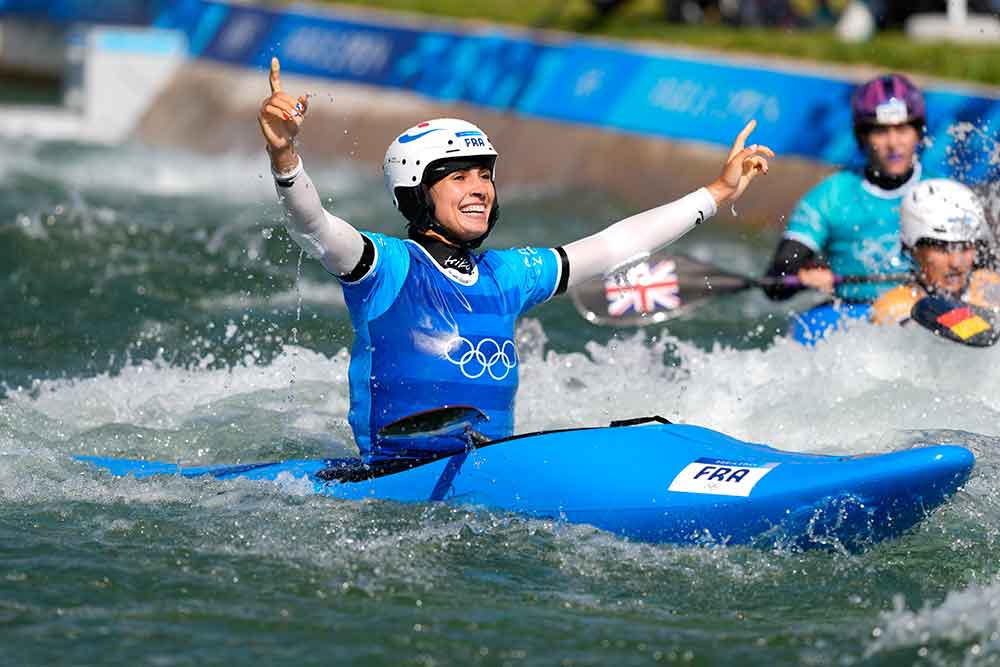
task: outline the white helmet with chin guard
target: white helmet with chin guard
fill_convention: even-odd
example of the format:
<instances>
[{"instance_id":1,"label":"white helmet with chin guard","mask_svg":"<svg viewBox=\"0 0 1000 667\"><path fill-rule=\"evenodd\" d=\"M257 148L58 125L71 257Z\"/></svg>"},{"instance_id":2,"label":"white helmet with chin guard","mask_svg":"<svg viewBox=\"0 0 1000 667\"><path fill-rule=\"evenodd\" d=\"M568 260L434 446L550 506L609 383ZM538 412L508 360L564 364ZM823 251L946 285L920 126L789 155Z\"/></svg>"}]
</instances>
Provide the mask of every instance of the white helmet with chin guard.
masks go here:
<instances>
[{"instance_id":1,"label":"white helmet with chin guard","mask_svg":"<svg viewBox=\"0 0 1000 667\"><path fill-rule=\"evenodd\" d=\"M921 239L945 243L952 242L967 243L986 242L990 240L990 233L982 203L973 191L962 183L949 179L938 178L920 181L904 198L901 207L900 227L902 244L912 250Z\"/></svg>"},{"instance_id":2,"label":"white helmet with chin guard","mask_svg":"<svg viewBox=\"0 0 1000 667\"><path fill-rule=\"evenodd\" d=\"M396 207L410 223L421 230L433 225L432 212L421 186L429 186L454 171L482 165L494 172L497 154L485 132L475 125L461 119L441 118L423 122L410 128L396 138L386 152L383 169L386 187ZM491 215L491 229L496 217L495 210Z\"/></svg>"}]
</instances>

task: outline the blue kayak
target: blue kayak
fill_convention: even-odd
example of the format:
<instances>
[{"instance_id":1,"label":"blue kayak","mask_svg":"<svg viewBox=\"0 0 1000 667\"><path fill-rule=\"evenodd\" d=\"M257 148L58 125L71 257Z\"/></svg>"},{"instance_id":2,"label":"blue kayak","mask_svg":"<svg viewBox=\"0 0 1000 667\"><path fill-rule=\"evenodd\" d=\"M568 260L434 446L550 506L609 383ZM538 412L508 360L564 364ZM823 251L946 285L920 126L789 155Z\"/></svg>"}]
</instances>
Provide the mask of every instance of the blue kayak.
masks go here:
<instances>
[{"instance_id":1,"label":"blue kayak","mask_svg":"<svg viewBox=\"0 0 1000 667\"><path fill-rule=\"evenodd\" d=\"M829 302L817 306L792 317L789 326L789 335L796 341L807 346L811 346L829 334L839 329L852 320L866 320L870 317L871 304L865 303Z\"/></svg>"},{"instance_id":2,"label":"blue kayak","mask_svg":"<svg viewBox=\"0 0 1000 667\"><path fill-rule=\"evenodd\" d=\"M344 500L380 499L403 502L442 501L589 525L633 539L652 542L749 544L757 546L840 547L854 551L907 531L948 498L969 476L976 460L969 450L955 445L937 445L877 455L837 456L784 452L765 445L748 443L699 426L656 423L553 431L510 437L427 462L399 461L368 467L356 459L317 459L235 465L186 466L169 463L86 456L77 457L120 476L174 475L272 481L296 478L310 481L316 493Z\"/></svg>"}]
</instances>

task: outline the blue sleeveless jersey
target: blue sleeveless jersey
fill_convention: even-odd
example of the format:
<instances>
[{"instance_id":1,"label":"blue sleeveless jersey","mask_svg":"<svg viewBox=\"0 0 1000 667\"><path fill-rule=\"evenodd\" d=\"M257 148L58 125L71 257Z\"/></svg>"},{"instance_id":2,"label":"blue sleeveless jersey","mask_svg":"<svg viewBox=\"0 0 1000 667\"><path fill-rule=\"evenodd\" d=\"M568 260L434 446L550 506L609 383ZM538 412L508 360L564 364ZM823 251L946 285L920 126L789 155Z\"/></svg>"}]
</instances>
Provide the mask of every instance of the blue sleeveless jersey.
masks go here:
<instances>
[{"instance_id":1,"label":"blue sleeveless jersey","mask_svg":"<svg viewBox=\"0 0 1000 667\"><path fill-rule=\"evenodd\" d=\"M840 171L824 179L801 199L791 214L784 237L801 243L825 257L834 273L844 275L862 275L880 273L905 273L911 269L910 260L902 251L899 233L899 216L902 197L922 178L919 162L910 180L901 187L891 191L883 190L866 181L862 173L854 171ZM838 297L857 301L871 301L899 283L873 283L869 284L842 284L835 289Z\"/></svg>"},{"instance_id":2,"label":"blue sleeveless jersey","mask_svg":"<svg viewBox=\"0 0 1000 667\"><path fill-rule=\"evenodd\" d=\"M515 393L518 385L518 359L514 338L516 317L554 295L560 278L561 260L554 249L490 250L475 256L476 267L472 277L446 271L417 243L368 232L376 250L375 264L366 276L354 283L342 283L355 334L349 372L351 399L349 421L362 456L390 453L373 450L373 436L381 427L404 416L449 404L473 405L487 414L490 420L476 430L493 439L513 434Z\"/></svg>"}]
</instances>

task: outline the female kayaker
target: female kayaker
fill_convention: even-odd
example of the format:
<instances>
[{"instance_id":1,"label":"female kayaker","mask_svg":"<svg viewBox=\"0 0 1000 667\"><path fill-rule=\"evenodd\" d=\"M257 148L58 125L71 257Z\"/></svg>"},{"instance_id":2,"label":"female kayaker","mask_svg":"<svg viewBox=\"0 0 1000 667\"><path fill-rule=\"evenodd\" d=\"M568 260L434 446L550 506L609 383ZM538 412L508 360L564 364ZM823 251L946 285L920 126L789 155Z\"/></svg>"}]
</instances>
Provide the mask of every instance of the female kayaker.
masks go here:
<instances>
[{"instance_id":1,"label":"female kayaker","mask_svg":"<svg viewBox=\"0 0 1000 667\"><path fill-rule=\"evenodd\" d=\"M976 267L977 259L988 249L991 236L982 203L971 189L956 181L948 179L926 179L912 189L904 199L901 207L900 230L904 251L911 255L915 263L914 280L908 284L899 286L882 295L872 306L872 318L878 323L894 323L908 321L914 303L928 294L939 295L981 307L1000 308L1000 275L993 271Z\"/></svg>"},{"instance_id":2,"label":"female kayaker","mask_svg":"<svg viewBox=\"0 0 1000 667\"><path fill-rule=\"evenodd\" d=\"M855 137L867 159L863 169L845 169L827 177L801 199L792 212L767 274L771 276L797 275L804 286L834 294L833 274L856 275L906 272L910 262L899 252L899 202L924 175L917 151L925 132L926 114L923 94L909 79L899 74L888 74L864 83L852 94L851 107ZM836 296L848 303L869 303L894 285L883 283L855 284L845 283L836 287ZM774 287L765 291L773 299L787 299L801 288Z\"/></svg>"},{"instance_id":3,"label":"female kayaker","mask_svg":"<svg viewBox=\"0 0 1000 667\"><path fill-rule=\"evenodd\" d=\"M384 163L385 183L396 207L408 221L408 240L358 230L325 210L293 144L308 108L307 97L294 98L281 90L279 61L272 59L270 78L272 94L263 101L258 117L281 200L288 213L286 225L292 238L341 282L355 334L349 372L351 403L349 420L361 455L370 459L399 454L399 445L374 438L381 427L403 416L448 404L473 404L490 417L478 430L492 439L512 435L519 362L514 341L515 320L522 313L571 287L674 240L713 215L720 204L737 199L755 176L767 172L772 151L764 145L744 146L754 121L741 130L717 180L679 200L619 221L597 234L558 248L475 252L497 222L499 212L494 181L497 153L483 130L461 119L436 119L421 123L400 134L389 146Z\"/></svg>"}]
</instances>

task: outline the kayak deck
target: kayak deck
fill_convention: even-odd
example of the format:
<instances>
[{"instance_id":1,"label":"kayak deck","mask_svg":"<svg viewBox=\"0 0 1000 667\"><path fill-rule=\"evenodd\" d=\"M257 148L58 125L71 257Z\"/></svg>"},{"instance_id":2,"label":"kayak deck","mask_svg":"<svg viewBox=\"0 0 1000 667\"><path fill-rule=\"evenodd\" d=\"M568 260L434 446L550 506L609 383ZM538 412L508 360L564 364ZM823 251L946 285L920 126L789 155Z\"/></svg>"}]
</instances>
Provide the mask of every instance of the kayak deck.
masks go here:
<instances>
[{"instance_id":1,"label":"kayak deck","mask_svg":"<svg viewBox=\"0 0 1000 667\"><path fill-rule=\"evenodd\" d=\"M702 427L676 424L558 431L508 439L396 472L349 482L330 481L317 474L333 465L361 465L354 459L314 459L252 464L190 467L165 463L97 457L77 457L121 476L177 475L270 481L295 478L308 480L316 493L345 500L380 499L407 502L445 501L594 526L633 539L652 542L753 544L759 546L842 547L853 552L908 530L954 493L970 474L976 460L968 449L953 445L937 445L877 455L831 456L786 452L764 445L748 443Z\"/></svg>"}]
</instances>

